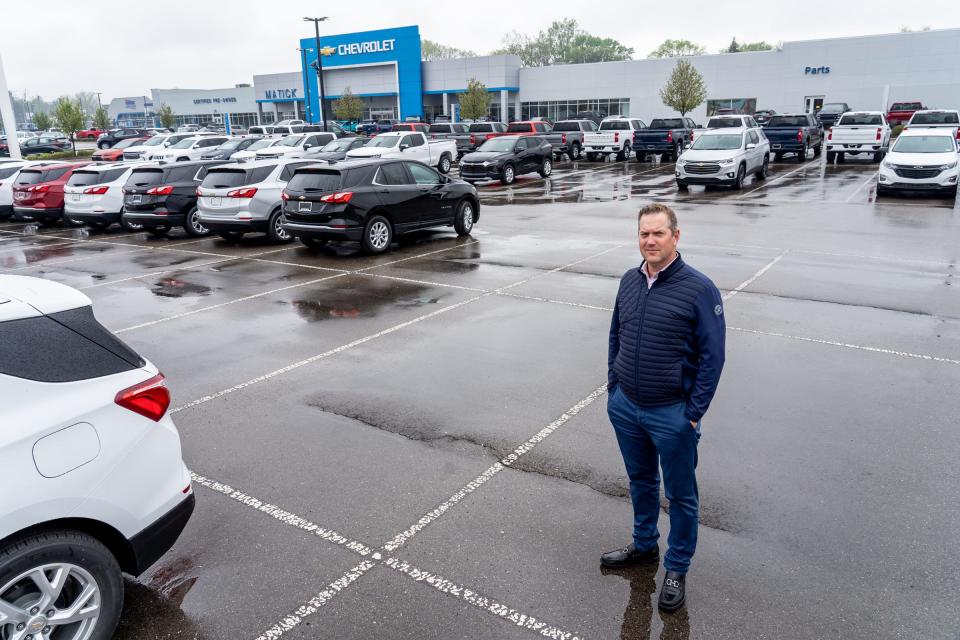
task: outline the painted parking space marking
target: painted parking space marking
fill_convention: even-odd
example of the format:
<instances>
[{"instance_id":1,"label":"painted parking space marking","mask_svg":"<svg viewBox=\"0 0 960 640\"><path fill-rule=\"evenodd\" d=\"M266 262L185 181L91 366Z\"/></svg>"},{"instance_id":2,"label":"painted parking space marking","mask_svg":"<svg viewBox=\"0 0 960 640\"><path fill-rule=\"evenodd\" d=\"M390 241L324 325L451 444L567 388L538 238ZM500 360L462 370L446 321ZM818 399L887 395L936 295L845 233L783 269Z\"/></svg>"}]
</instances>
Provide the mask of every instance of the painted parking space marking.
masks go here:
<instances>
[{"instance_id":1,"label":"painted parking space marking","mask_svg":"<svg viewBox=\"0 0 960 640\"><path fill-rule=\"evenodd\" d=\"M725 301L731 299L763 275L789 253L789 250L783 250L781 253L763 267L756 272L749 278L733 289L721 297Z\"/></svg>"},{"instance_id":2,"label":"painted parking space marking","mask_svg":"<svg viewBox=\"0 0 960 640\"><path fill-rule=\"evenodd\" d=\"M867 179L860 184L855 191L848 196L843 202L847 203L851 202L856 195L859 194L862 189L877 179L877 175L870 175Z\"/></svg>"},{"instance_id":3,"label":"painted parking space marking","mask_svg":"<svg viewBox=\"0 0 960 640\"><path fill-rule=\"evenodd\" d=\"M819 167L820 165L819 160L818 162L806 163L786 173L773 178L765 180L758 186L738 196L734 199L742 199L761 189L776 183L798 172L807 170L811 167Z\"/></svg>"}]
</instances>

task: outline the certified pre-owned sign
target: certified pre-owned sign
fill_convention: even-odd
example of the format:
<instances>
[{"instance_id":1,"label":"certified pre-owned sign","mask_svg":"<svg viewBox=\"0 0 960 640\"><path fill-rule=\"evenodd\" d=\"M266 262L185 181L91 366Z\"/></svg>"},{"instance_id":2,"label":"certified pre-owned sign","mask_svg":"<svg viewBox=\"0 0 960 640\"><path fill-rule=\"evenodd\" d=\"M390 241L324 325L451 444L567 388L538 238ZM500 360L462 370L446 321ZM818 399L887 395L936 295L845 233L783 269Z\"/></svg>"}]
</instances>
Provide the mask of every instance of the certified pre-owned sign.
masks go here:
<instances>
[{"instance_id":1,"label":"certified pre-owned sign","mask_svg":"<svg viewBox=\"0 0 960 640\"><path fill-rule=\"evenodd\" d=\"M377 53L391 51L395 50L395 39L386 39L382 40L370 41L338 45L337 50L338 55L351 55L367 53Z\"/></svg>"}]
</instances>

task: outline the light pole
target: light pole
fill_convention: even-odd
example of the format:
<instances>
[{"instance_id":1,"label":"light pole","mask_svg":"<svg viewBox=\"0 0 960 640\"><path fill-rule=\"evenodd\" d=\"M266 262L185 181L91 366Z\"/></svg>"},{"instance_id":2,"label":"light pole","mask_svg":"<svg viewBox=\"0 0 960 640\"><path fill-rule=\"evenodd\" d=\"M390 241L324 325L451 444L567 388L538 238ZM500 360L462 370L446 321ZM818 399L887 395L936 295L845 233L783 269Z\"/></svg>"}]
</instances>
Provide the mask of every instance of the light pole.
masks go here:
<instances>
[{"instance_id":1,"label":"light pole","mask_svg":"<svg viewBox=\"0 0 960 640\"><path fill-rule=\"evenodd\" d=\"M318 18L303 17L303 21L313 22L315 27L315 35L317 59L317 72L319 84L319 102L322 131L326 132L326 115L324 103L325 97L324 83L322 71L322 50L320 45L319 26L319 22L325 21L329 18L325 16Z\"/></svg>"},{"instance_id":2,"label":"light pole","mask_svg":"<svg viewBox=\"0 0 960 640\"><path fill-rule=\"evenodd\" d=\"M17 134L16 120L7 86L3 65L2 57L0 57L0 118L3 122L7 138L8 152L12 159L21 159L21 151Z\"/></svg>"},{"instance_id":3,"label":"light pole","mask_svg":"<svg viewBox=\"0 0 960 640\"><path fill-rule=\"evenodd\" d=\"M96 92L96 93L98 100L98 108L102 108L102 104L101 99L102 92Z\"/></svg>"},{"instance_id":4,"label":"light pole","mask_svg":"<svg viewBox=\"0 0 960 640\"><path fill-rule=\"evenodd\" d=\"M301 52L302 60L302 67L304 68L306 81L304 86L306 95L305 96L305 101L307 120L308 122L312 122L311 112L310 97L309 78L307 74L306 55L307 51L312 53L313 49L307 48L297 48L297 50Z\"/></svg>"}]
</instances>

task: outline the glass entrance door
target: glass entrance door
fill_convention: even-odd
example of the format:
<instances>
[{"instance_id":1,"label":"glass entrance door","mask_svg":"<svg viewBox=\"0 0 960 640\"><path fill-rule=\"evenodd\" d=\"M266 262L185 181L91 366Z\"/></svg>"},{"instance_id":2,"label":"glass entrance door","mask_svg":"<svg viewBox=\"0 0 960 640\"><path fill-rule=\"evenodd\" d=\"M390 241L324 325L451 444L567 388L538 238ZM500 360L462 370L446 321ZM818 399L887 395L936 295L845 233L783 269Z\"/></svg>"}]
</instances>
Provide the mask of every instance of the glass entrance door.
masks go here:
<instances>
[{"instance_id":1,"label":"glass entrance door","mask_svg":"<svg viewBox=\"0 0 960 640\"><path fill-rule=\"evenodd\" d=\"M807 113L813 113L815 114L819 112L823 106L824 100L824 96L807 96L805 99L805 104L804 111Z\"/></svg>"}]
</instances>

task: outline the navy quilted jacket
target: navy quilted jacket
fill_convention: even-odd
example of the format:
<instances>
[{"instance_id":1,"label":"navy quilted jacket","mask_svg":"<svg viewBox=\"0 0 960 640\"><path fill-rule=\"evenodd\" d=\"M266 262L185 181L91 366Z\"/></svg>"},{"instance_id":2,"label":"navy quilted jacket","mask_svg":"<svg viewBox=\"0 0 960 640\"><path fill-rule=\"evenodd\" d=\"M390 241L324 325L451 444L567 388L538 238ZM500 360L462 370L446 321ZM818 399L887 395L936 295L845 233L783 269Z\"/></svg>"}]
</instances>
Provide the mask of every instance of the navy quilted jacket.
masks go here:
<instances>
[{"instance_id":1,"label":"navy quilted jacket","mask_svg":"<svg viewBox=\"0 0 960 640\"><path fill-rule=\"evenodd\" d=\"M659 274L652 287L648 288L646 278L639 268L631 269L622 277L610 328L608 362L608 385L611 390L618 384L628 398L641 407L661 406L686 401L686 418L698 422L706 412L718 386L725 357L725 327L722 300L718 289L706 276L684 263L679 254L677 259Z\"/></svg>"}]
</instances>

